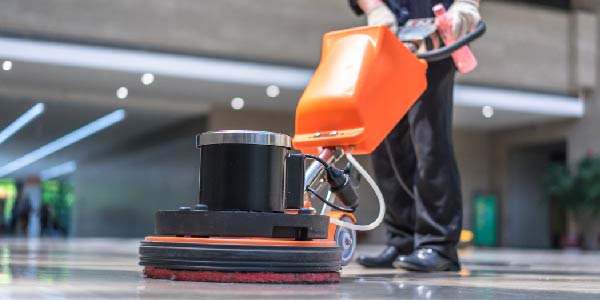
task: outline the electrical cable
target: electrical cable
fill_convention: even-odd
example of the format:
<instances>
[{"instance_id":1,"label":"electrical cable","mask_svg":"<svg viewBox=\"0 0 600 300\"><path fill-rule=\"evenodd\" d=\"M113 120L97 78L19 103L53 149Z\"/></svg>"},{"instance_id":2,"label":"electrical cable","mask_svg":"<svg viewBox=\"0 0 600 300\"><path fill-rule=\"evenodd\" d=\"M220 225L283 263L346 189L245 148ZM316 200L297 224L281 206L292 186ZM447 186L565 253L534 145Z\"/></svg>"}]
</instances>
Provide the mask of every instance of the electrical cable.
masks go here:
<instances>
[{"instance_id":1,"label":"electrical cable","mask_svg":"<svg viewBox=\"0 0 600 300\"><path fill-rule=\"evenodd\" d=\"M308 154L304 154L304 157L307 157L317 161L322 164L325 168L329 168L330 166L329 164L319 157L314 155Z\"/></svg>"},{"instance_id":2,"label":"electrical cable","mask_svg":"<svg viewBox=\"0 0 600 300\"><path fill-rule=\"evenodd\" d=\"M362 166L358 162L350 153L346 153L346 158L357 170L365 179L369 184L373 190L377 197L379 204L380 209L377 217L372 223L365 225L359 225L339 220L334 218L330 218L330 222L339 226L353 230L360 231L366 231L371 230L377 227L383 221L385 214L386 208L382 192L381 191L374 180Z\"/></svg>"},{"instance_id":3,"label":"electrical cable","mask_svg":"<svg viewBox=\"0 0 600 300\"><path fill-rule=\"evenodd\" d=\"M464 46L470 43L483 35L486 31L487 27L485 21L480 21L474 30L468 34L458 39L453 43L449 45L433 50L428 51L423 53L417 53L416 55L418 58L426 60L428 62L433 62L442 60L450 57L452 53Z\"/></svg>"},{"instance_id":4,"label":"electrical cable","mask_svg":"<svg viewBox=\"0 0 600 300\"><path fill-rule=\"evenodd\" d=\"M356 209L354 208L350 208L337 205L327 200L315 190L309 186L307 184L306 189L306 190L310 192L314 195L317 196L315 197L324 203L324 204L343 212L353 213Z\"/></svg>"}]
</instances>

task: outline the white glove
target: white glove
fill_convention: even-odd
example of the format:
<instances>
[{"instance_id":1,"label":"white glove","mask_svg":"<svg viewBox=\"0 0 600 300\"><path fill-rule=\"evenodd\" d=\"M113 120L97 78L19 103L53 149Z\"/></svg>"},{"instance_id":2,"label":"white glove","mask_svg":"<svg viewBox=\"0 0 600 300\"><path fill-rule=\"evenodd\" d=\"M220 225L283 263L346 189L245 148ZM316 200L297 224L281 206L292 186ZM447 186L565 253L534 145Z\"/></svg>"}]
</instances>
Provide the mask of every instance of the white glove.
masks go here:
<instances>
[{"instance_id":1,"label":"white glove","mask_svg":"<svg viewBox=\"0 0 600 300\"><path fill-rule=\"evenodd\" d=\"M454 38L457 39L465 35L474 30L477 25L481 19L479 12L479 0L455 0L451 6L448 11L448 16L452 23L452 29Z\"/></svg>"},{"instance_id":2,"label":"white glove","mask_svg":"<svg viewBox=\"0 0 600 300\"><path fill-rule=\"evenodd\" d=\"M359 0L358 3L365 13L367 17L367 22L369 26L375 26L384 25L388 27L395 35L398 30L397 20L394 14L385 3L380 0Z\"/></svg>"}]
</instances>

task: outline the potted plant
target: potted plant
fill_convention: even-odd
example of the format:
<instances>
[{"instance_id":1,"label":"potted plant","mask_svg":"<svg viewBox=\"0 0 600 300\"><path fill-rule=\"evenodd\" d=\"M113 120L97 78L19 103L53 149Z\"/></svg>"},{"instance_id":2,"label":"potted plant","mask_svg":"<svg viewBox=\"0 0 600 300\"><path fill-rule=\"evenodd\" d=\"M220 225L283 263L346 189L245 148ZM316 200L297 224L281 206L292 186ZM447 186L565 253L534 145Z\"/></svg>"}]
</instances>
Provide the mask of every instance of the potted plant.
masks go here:
<instances>
[{"instance_id":1,"label":"potted plant","mask_svg":"<svg viewBox=\"0 0 600 300\"><path fill-rule=\"evenodd\" d=\"M544 177L544 185L548 199L566 210L568 215L567 219L567 234L561 238L561 243L564 248L577 248L581 246L580 232L577 228L582 222L582 218L589 218L593 222L595 217L600 213L600 156L591 154L584 157L578 161L574 169L570 169L564 165L560 164L554 164L550 165ZM596 241L590 242L597 243Z\"/></svg>"}]
</instances>

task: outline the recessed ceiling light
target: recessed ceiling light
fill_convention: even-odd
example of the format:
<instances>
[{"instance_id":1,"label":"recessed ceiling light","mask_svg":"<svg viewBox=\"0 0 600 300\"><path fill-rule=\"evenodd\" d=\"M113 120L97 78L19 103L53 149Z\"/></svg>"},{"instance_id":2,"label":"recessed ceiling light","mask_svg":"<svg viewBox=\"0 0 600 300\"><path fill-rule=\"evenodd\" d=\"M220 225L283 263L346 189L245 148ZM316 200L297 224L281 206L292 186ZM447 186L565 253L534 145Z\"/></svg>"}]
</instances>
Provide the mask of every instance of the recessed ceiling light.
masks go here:
<instances>
[{"instance_id":1,"label":"recessed ceiling light","mask_svg":"<svg viewBox=\"0 0 600 300\"><path fill-rule=\"evenodd\" d=\"M266 89L266 93L268 97L273 98L279 96L280 92L280 88L276 85L269 85Z\"/></svg>"},{"instance_id":2,"label":"recessed ceiling light","mask_svg":"<svg viewBox=\"0 0 600 300\"><path fill-rule=\"evenodd\" d=\"M149 72L157 76L165 76L188 79L240 84L255 86L263 88L271 84L275 84L282 88L303 90L315 71L311 68L301 68L251 62L244 62L222 59L134 50L127 50L116 48L30 40L4 37L0 37L0 56L17 60L44 64L72 66L138 74Z\"/></svg>"},{"instance_id":3,"label":"recessed ceiling light","mask_svg":"<svg viewBox=\"0 0 600 300\"><path fill-rule=\"evenodd\" d=\"M116 90L116 94L117 98L122 99L124 99L128 97L128 89L125 87L120 87Z\"/></svg>"},{"instance_id":4,"label":"recessed ceiling light","mask_svg":"<svg viewBox=\"0 0 600 300\"><path fill-rule=\"evenodd\" d=\"M5 71L9 71L11 70L13 65L12 61L8 60L4 60L6 61L3 61L2 65L2 69Z\"/></svg>"},{"instance_id":5,"label":"recessed ceiling light","mask_svg":"<svg viewBox=\"0 0 600 300\"><path fill-rule=\"evenodd\" d=\"M153 83L155 78L154 79L154 75L151 73L144 73L141 77L141 82L145 85L149 85Z\"/></svg>"},{"instance_id":6,"label":"recessed ceiling light","mask_svg":"<svg viewBox=\"0 0 600 300\"><path fill-rule=\"evenodd\" d=\"M239 97L238 97L231 99L231 107L235 110L240 110L244 107L245 103L244 99Z\"/></svg>"},{"instance_id":7,"label":"recessed ceiling light","mask_svg":"<svg viewBox=\"0 0 600 300\"><path fill-rule=\"evenodd\" d=\"M494 114L494 108L491 106L487 105L482 107L482 115L486 118L492 118Z\"/></svg>"}]
</instances>

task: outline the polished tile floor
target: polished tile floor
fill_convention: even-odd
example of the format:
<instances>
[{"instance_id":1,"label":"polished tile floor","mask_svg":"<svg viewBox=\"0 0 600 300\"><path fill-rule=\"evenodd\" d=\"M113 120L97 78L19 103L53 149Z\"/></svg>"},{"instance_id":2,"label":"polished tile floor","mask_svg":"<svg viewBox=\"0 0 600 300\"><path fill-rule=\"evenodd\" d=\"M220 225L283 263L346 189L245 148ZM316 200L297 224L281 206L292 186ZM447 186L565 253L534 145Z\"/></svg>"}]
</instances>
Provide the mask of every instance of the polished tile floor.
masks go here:
<instances>
[{"instance_id":1,"label":"polished tile floor","mask_svg":"<svg viewBox=\"0 0 600 300\"><path fill-rule=\"evenodd\" d=\"M356 265L350 265L343 270L341 284L317 285L272 285L180 282L146 279L141 276L141 269L137 264L137 241L114 239L80 239L31 241L0 238L0 299L241 299L458 299L600 299L600 253L577 253L546 251L508 250L488 250L478 249L462 251L463 269L460 273L411 273L395 270L368 270ZM380 247L365 246L358 250L362 253L376 253Z\"/></svg>"}]
</instances>

